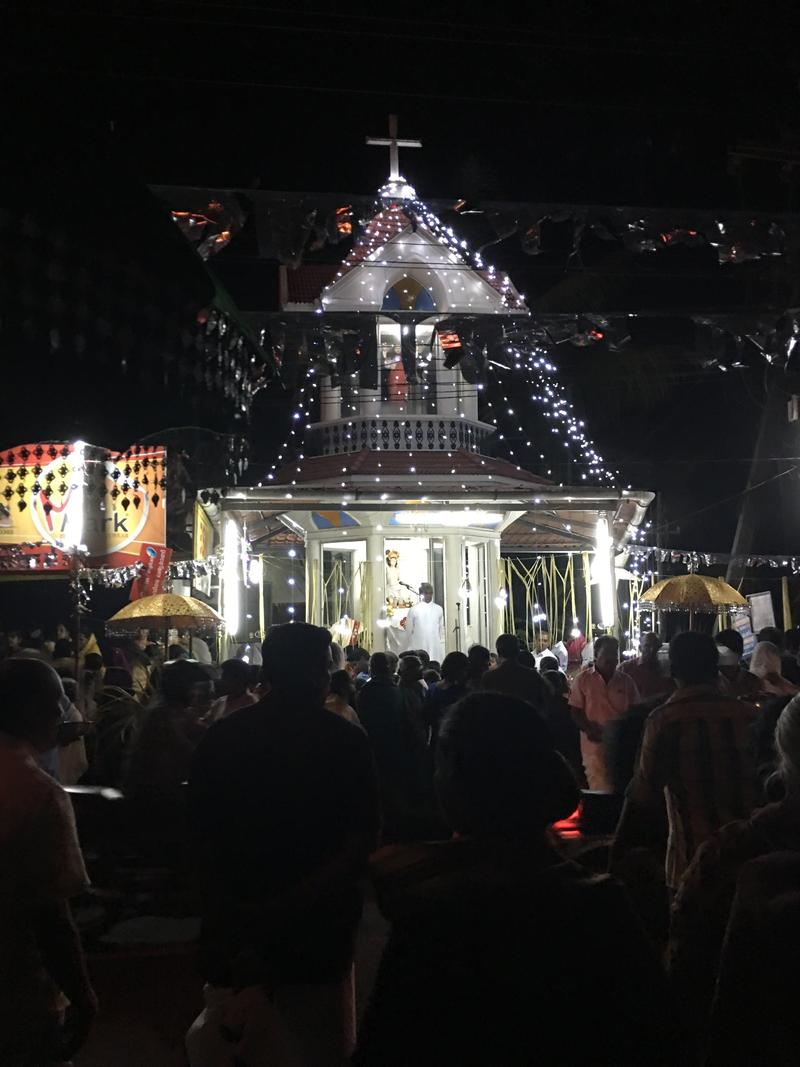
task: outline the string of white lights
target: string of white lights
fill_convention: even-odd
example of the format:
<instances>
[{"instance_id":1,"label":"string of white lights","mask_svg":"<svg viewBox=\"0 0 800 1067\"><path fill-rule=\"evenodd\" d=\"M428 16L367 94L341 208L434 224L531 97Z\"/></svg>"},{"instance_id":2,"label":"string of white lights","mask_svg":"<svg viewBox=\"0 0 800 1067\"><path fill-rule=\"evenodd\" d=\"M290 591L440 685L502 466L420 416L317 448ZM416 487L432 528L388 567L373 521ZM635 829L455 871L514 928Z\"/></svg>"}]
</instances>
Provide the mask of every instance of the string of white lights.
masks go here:
<instances>
[{"instance_id":1,"label":"string of white lights","mask_svg":"<svg viewBox=\"0 0 800 1067\"><path fill-rule=\"evenodd\" d=\"M543 468L542 473L552 476L555 463L560 466L568 461L580 468L579 479L613 485L620 471L610 469L591 438L586 434L585 421L578 417L549 354L539 347L526 351L510 345L507 352L512 361L508 368L490 366L489 371L494 379L491 390L479 383L476 389L479 398L485 396L482 420L497 428L497 442L505 442L506 455L521 469ZM296 405L292 413L289 434L267 476L272 481L280 464L291 458L304 459L301 443L302 436L319 417L319 381L315 368L309 368L306 382L299 387ZM550 423L549 432L560 445L558 458L548 463L548 454L540 450L531 433L533 421L543 418ZM358 388L352 386L353 400L347 406L354 415L365 414L365 405L374 406L377 417L384 400L379 396L360 396ZM496 399L489 399L490 392Z\"/></svg>"},{"instance_id":2,"label":"string of white lights","mask_svg":"<svg viewBox=\"0 0 800 1067\"><path fill-rule=\"evenodd\" d=\"M393 258L394 246L392 252L385 254L388 244L411 227L412 232L431 237L436 244L416 242L413 255L432 270L470 267L499 294L501 303L505 308L525 312L524 296L516 292L509 275L485 263L479 253L470 249L466 241L458 238L451 227L445 226L434 212L416 196L411 186L403 186L410 197L399 201L391 196L367 224L330 284L323 288L321 299L323 309L334 287L354 268L366 262L379 267L408 266L407 261L399 261ZM445 252L444 260L439 259L439 248ZM359 302L365 303L366 297L359 297Z\"/></svg>"},{"instance_id":3,"label":"string of white lights","mask_svg":"<svg viewBox=\"0 0 800 1067\"><path fill-rule=\"evenodd\" d=\"M577 416L573 405L567 398L565 387L558 377L558 369L547 352L538 346L525 350L510 344L506 353L511 361L509 368L494 363L488 368L498 379L502 403L488 399L486 420L498 428L498 440L514 443L508 450L509 458L517 460L521 453L526 463L533 461L537 466L546 459L545 453L537 450L529 429L534 420L542 417L551 423L549 431L566 451L557 462L569 461L586 468L579 473L582 481L594 480L614 485L620 471L610 469L585 430L585 421ZM511 378L499 380L502 373L507 370ZM544 473L552 475L553 469L551 465Z\"/></svg>"},{"instance_id":4,"label":"string of white lights","mask_svg":"<svg viewBox=\"0 0 800 1067\"><path fill-rule=\"evenodd\" d=\"M584 421L578 417L547 351L538 346L507 345L503 364L490 359L486 381L473 387L483 410L481 419L497 428L497 441L504 442L509 459L529 469L532 465L552 477L554 467L569 462L580 468L580 480L613 484L620 472L609 469L586 430ZM382 202L343 262L333 282L322 291L321 302L324 310L327 295L350 271L366 261L379 266L411 266L394 258L395 243L384 257L387 244L410 228L415 232L424 229L436 243L423 250L424 266L434 266L437 261L448 269L470 267L498 293L505 309L525 311L524 297L517 293L507 274L497 272L436 216L416 195L412 188L404 184L402 196L382 190ZM272 481L280 465L291 458L303 460L301 438L320 414L320 388L316 368L309 367L305 381L299 388L288 435L266 477ZM442 352L438 340L433 347L419 335L431 326L419 326L416 340L417 372L422 402L427 396L454 409L447 416L465 418L460 389L430 378L440 367ZM350 374L340 400L341 417L368 415L372 408L376 417L385 414L380 408L388 402L379 389L363 389L358 386L359 373ZM549 464L540 442L534 443L531 428L539 418L547 421L550 433L560 446L559 459ZM386 367L386 346L379 336L378 355ZM392 418L414 412L392 406ZM416 471L412 452L409 473Z\"/></svg>"}]
</instances>

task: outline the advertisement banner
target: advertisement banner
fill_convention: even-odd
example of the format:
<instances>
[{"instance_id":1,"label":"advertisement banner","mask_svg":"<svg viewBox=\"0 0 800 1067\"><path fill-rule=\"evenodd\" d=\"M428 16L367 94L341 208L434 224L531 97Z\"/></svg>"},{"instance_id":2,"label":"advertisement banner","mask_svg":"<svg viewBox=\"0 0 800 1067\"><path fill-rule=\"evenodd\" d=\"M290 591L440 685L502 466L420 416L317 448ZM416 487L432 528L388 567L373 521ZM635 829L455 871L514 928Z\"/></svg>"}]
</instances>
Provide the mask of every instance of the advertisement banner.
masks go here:
<instances>
[{"instance_id":1,"label":"advertisement banner","mask_svg":"<svg viewBox=\"0 0 800 1067\"><path fill-rule=\"evenodd\" d=\"M166 451L163 446L138 446L121 453L80 442L23 445L0 452L0 567L5 571L69 570L69 555L79 549L88 566L126 566L139 560L143 545L162 546L166 544L166 495L167 484Z\"/></svg>"},{"instance_id":2,"label":"advertisement banner","mask_svg":"<svg viewBox=\"0 0 800 1067\"><path fill-rule=\"evenodd\" d=\"M144 564L144 569L139 577L135 579L131 586L130 601L160 593L164 591L169 572L169 567L172 555L172 550L163 546L149 545L141 545L139 560Z\"/></svg>"},{"instance_id":3,"label":"advertisement banner","mask_svg":"<svg viewBox=\"0 0 800 1067\"><path fill-rule=\"evenodd\" d=\"M771 592L766 591L748 595L747 599L750 605L750 610L752 629L755 634L759 633L762 629L775 626L774 606Z\"/></svg>"},{"instance_id":4,"label":"advertisement banner","mask_svg":"<svg viewBox=\"0 0 800 1067\"><path fill-rule=\"evenodd\" d=\"M214 553L213 540L214 532L212 524L200 502L196 500L194 509L193 556L194 560L205 560Z\"/></svg>"},{"instance_id":5,"label":"advertisement banner","mask_svg":"<svg viewBox=\"0 0 800 1067\"><path fill-rule=\"evenodd\" d=\"M749 613L737 613L733 618L733 628L739 632L742 637L744 646L743 654L745 658L749 658L754 650L756 645L756 637L753 630Z\"/></svg>"},{"instance_id":6,"label":"advertisement banner","mask_svg":"<svg viewBox=\"0 0 800 1067\"><path fill-rule=\"evenodd\" d=\"M195 501L193 533L193 559L198 560L205 560L214 553L214 528L203 507L199 501ZM207 596L211 594L211 576L196 576L193 580L193 588Z\"/></svg>"}]
</instances>

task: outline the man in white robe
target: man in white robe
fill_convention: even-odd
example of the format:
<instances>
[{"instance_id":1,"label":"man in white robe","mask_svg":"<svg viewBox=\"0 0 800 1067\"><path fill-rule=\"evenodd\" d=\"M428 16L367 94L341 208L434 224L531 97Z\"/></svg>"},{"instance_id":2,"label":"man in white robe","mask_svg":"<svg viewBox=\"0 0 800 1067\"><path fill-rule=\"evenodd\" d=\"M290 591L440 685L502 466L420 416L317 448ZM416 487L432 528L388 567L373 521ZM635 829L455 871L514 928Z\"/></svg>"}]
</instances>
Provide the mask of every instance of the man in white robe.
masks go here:
<instances>
[{"instance_id":1,"label":"man in white robe","mask_svg":"<svg viewBox=\"0 0 800 1067\"><path fill-rule=\"evenodd\" d=\"M431 659L441 663L445 655L445 639L443 610L441 606L433 602L433 587L428 583L422 583L419 588L420 601L408 611L405 625L409 650L425 650Z\"/></svg>"}]
</instances>

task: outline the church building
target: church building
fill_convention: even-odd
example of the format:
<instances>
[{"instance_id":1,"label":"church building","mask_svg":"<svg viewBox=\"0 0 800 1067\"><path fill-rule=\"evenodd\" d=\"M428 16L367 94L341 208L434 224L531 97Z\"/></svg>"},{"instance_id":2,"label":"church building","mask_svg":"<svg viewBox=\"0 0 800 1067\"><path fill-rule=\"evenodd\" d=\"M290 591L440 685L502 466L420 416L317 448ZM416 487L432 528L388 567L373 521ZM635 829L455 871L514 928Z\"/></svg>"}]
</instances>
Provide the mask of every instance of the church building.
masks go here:
<instances>
[{"instance_id":1,"label":"church building","mask_svg":"<svg viewBox=\"0 0 800 1067\"><path fill-rule=\"evenodd\" d=\"M203 495L203 508L229 558L241 559L242 548L258 555L260 537L282 527L293 563L289 582L305 591L287 615L327 627L341 643L357 642L372 651L425 647L433 659L478 643L492 647L498 634L512 627L505 553L591 553L596 619L605 629L617 626L615 560L642 524L652 493L615 487L573 415L547 382L547 356L525 342L531 311L509 277L488 265L429 210L399 171L398 148L419 143L398 141L394 120L388 138L373 141L390 147L390 174L378 192L376 209L333 276L325 281L311 268L280 268L283 317L307 333L315 353L300 388L286 450L257 486ZM486 408L485 380L489 364L509 368L509 401L525 419L553 417L566 442L580 451L580 484L561 486L525 469L503 449L496 418ZM232 637L245 628L240 607L226 612L224 583L237 582L235 565L224 569L221 605ZM522 366L535 378L541 369L542 408L512 376Z\"/></svg>"}]
</instances>

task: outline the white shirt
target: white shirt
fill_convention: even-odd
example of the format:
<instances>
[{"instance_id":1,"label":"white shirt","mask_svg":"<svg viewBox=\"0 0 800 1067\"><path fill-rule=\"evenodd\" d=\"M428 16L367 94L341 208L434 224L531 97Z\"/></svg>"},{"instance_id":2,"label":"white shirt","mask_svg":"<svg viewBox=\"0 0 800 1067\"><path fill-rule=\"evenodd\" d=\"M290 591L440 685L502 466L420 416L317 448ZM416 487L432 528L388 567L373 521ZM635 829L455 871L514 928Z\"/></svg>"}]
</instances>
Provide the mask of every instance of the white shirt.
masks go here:
<instances>
[{"instance_id":1,"label":"white shirt","mask_svg":"<svg viewBox=\"0 0 800 1067\"><path fill-rule=\"evenodd\" d=\"M408 639L408 650L421 649L427 652L430 658L441 663L445 654L445 642L443 610L441 606L433 602L428 603L422 599L410 609L406 621L406 632Z\"/></svg>"},{"instance_id":2,"label":"white shirt","mask_svg":"<svg viewBox=\"0 0 800 1067\"><path fill-rule=\"evenodd\" d=\"M212 656L208 645L203 638L192 635L187 642L187 650L191 647L190 656L201 664L211 665L212 661Z\"/></svg>"}]
</instances>

